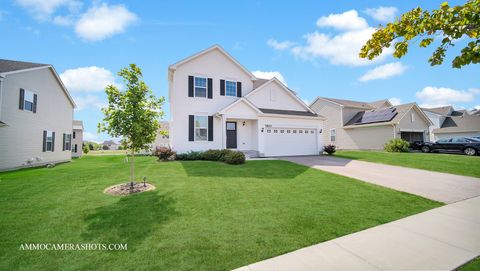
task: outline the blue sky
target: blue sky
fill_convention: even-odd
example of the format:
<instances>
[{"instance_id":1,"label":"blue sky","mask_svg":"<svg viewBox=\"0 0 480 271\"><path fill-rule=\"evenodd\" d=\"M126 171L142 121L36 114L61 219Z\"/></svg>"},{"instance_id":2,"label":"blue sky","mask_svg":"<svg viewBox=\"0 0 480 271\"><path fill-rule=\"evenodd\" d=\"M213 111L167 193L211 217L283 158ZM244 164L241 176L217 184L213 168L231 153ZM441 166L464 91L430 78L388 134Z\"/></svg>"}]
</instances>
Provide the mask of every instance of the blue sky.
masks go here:
<instances>
[{"instance_id":1,"label":"blue sky","mask_svg":"<svg viewBox=\"0 0 480 271\"><path fill-rule=\"evenodd\" d=\"M92 1L70 0L1 0L0 10L1 58L53 64L67 86L78 105L74 118L83 119L86 130L86 139L99 141L108 138L108 135L96 134L96 127L102 115L99 109L105 102L103 87L106 83L121 84L115 73L130 63L136 63L142 68L146 82L157 96L168 96L167 69L168 65L214 44L219 44L249 69L264 77L275 75L283 77L289 87L295 90L304 101L311 101L318 96L370 101L386 98L398 103L416 102L427 107L452 104L459 108L471 108L480 106L480 65L473 65L458 69L451 68L450 62L468 40L463 38L448 53L444 65L432 67L426 62L434 48L421 49L414 45L403 59L394 59L389 52L373 63L357 58L358 49L375 27L417 6L410 1L291 1L141 1ZM429 9L437 8L442 1L422 1L421 7ZM450 1L451 6L464 1ZM168 103L165 107L168 119Z\"/></svg>"}]
</instances>

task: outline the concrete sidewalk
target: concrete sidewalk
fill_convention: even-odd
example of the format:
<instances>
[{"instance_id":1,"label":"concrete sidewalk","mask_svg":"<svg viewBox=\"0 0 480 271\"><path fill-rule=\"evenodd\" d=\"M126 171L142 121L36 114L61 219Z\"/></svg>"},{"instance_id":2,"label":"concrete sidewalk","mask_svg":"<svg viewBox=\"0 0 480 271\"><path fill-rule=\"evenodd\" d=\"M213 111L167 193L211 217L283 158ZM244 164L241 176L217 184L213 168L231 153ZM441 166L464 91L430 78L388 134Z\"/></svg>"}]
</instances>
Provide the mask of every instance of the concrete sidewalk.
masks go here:
<instances>
[{"instance_id":1,"label":"concrete sidewalk","mask_svg":"<svg viewBox=\"0 0 480 271\"><path fill-rule=\"evenodd\" d=\"M452 270L462 265L480 254L480 197L476 197L385 224L302 249L270 259L236 269L236 271L267 271L354 270Z\"/></svg>"},{"instance_id":2,"label":"concrete sidewalk","mask_svg":"<svg viewBox=\"0 0 480 271\"><path fill-rule=\"evenodd\" d=\"M480 178L470 177L429 171L362 161L339 158L328 156L299 156L297 157L283 157L281 159L301 164L325 171L342 175L397 190L421 196L430 199L446 203L451 203L478 196L480 196Z\"/></svg>"}]
</instances>

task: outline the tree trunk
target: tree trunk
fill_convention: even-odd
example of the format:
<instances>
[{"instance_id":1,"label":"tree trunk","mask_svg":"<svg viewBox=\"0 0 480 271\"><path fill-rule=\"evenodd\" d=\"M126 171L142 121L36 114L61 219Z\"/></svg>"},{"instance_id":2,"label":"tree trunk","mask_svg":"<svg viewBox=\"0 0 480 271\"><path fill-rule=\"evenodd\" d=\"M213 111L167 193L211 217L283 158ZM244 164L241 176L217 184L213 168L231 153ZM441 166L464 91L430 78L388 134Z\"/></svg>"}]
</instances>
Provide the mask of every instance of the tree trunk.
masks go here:
<instances>
[{"instance_id":1,"label":"tree trunk","mask_svg":"<svg viewBox=\"0 0 480 271\"><path fill-rule=\"evenodd\" d=\"M130 169L130 181L133 182L134 182L135 178L135 149L132 148L131 150L131 154L132 158L131 156Z\"/></svg>"}]
</instances>

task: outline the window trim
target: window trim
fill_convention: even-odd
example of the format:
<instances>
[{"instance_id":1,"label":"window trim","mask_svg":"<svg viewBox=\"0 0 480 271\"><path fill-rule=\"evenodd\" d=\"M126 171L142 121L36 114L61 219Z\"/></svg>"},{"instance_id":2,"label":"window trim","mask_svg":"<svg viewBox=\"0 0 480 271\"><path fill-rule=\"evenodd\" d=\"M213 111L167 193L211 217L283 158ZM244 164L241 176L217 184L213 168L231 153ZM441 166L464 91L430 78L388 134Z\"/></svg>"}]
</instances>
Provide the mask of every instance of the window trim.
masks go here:
<instances>
[{"instance_id":1,"label":"window trim","mask_svg":"<svg viewBox=\"0 0 480 271\"><path fill-rule=\"evenodd\" d=\"M225 96L228 97L237 97L238 93L238 89L237 85L238 81L236 81L225 79ZM235 90L235 94L233 95L228 95L227 88L227 82L234 83Z\"/></svg>"},{"instance_id":2,"label":"window trim","mask_svg":"<svg viewBox=\"0 0 480 271\"><path fill-rule=\"evenodd\" d=\"M208 98L208 77L206 76L192 76L194 77L193 82L193 97L198 98ZM197 96L196 93L196 89L197 87L196 82L196 78L206 79L205 80L205 87L201 86L198 86L198 88L205 88L205 96Z\"/></svg>"},{"instance_id":3,"label":"window trim","mask_svg":"<svg viewBox=\"0 0 480 271\"><path fill-rule=\"evenodd\" d=\"M35 103L35 95L37 94L29 90L25 89L24 88L23 105L23 111L25 111L32 112L33 114ZM32 98L30 102L30 100L27 100L27 93L30 93ZM28 103L26 102L31 103L31 110L27 109L26 104Z\"/></svg>"},{"instance_id":4,"label":"window trim","mask_svg":"<svg viewBox=\"0 0 480 271\"><path fill-rule=\"evenodd\" d=\"M336 134L336 130L337 129L334 128L330 129L330 142L336 142L337 132ZM332 139L333 137L333 141Z\"/></svg>"},{"instance_id":5,"label":"window trim","mask_svg":"<svg viewBox=\"0 0 480 271\"><path fill-rule=\"evenodd\" d=\"M208 124L208 115L194 115L194 141L195 141L201 142L208 141L208 131L209 133ZM206 126L204 127L198 127L196 126L197 122L197 117L202 117L206 118ZM204 139L197 139L197 135L196 131L201 129L205 129L206 131L206 138Z\"/></svg>"},{"instance_id":6,"label":"window trim","mask_svg":"<svg viewBox=\"0 0 480 271\"><path fill-rule=\"evenodd\" d=\"M54 142L53 137L53 131L48 131L47 129L46 133L45 142L46 147L45 148L45 152L53 152L54 147L53 146ZM48 142L49 144L50 142L50 149L48 148L49 146ZM50 141L49 139L50 136Z\"/></svg>"},{"instance_id":7,"label":"window trim","mask_svg":"<svg viewBox=\"0 0 480 271\"><path fill-rule=\"evenodd\" d=\"M64 149L69 151L71 151L72 147L72 134L65 134L65 142Z\"/></svg>"}]
</instances>

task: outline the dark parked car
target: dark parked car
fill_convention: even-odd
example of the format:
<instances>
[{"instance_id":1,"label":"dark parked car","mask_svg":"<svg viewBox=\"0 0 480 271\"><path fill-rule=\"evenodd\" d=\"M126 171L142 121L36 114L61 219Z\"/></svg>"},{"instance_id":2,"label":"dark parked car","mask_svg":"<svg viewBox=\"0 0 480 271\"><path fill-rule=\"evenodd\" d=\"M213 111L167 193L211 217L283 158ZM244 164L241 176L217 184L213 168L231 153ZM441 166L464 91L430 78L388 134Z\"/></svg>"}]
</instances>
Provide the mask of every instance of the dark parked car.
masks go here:
<instances>
[{"instance_id":1,"label":"dark parked car","mask_svg":"<svg viewBox=\"0 0 480 271\"><path fill-rule=\"evenodd\" d=\"M480 141L474 138L466 137L457 137L455 138L446 138L440 139L435 142L430 142L424 143L421 147L422 152L434 152L432 151L439 152L458 152L463 153L467 155L472 156L480 153Z\"/></svg>"}]
</instances>

